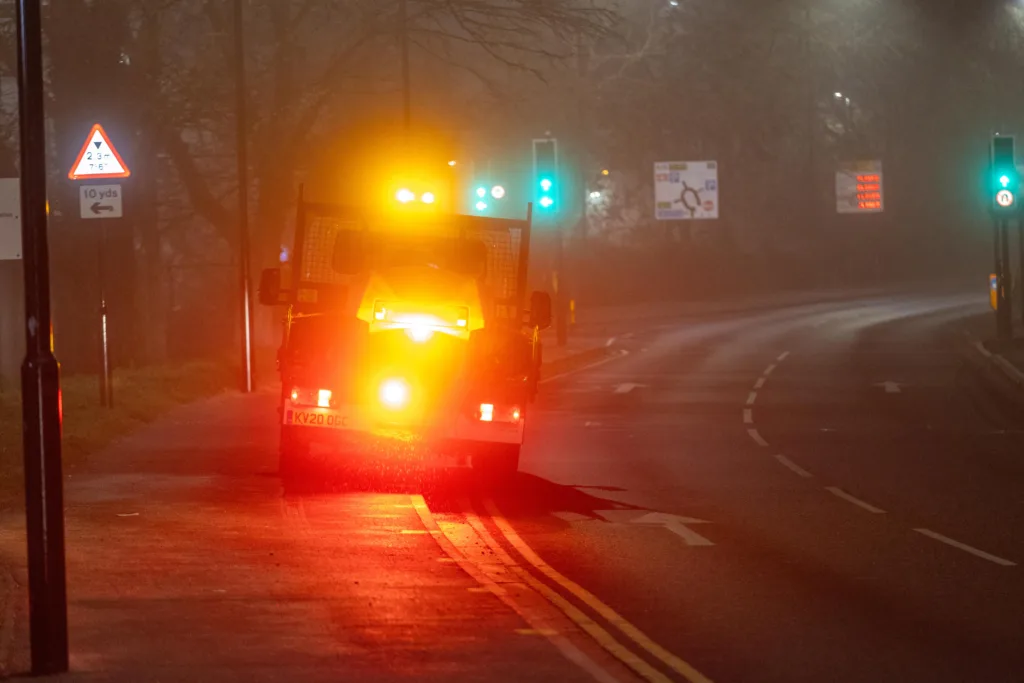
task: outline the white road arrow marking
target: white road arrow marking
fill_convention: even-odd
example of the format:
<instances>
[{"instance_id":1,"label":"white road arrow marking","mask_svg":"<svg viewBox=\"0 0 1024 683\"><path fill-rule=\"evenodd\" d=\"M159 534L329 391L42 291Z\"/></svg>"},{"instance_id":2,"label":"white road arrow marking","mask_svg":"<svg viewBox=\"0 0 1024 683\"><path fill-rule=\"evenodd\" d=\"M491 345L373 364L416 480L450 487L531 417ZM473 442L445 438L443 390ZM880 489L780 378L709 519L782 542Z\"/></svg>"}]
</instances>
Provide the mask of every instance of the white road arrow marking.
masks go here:
<instances>
[{"instance_id":1,"label":"white road arrow marking","mask_svg":"<svg viewBox=\"0 0 1024 683\"><path fill-rule=\"evenodd\" d=\"M688 525L711 523L706 520L660 512L649 512L637 517L637 510L633 509L594 510L593 516L567 511L559 511L550 513L555 517L576 526L581 525L608 525L616 527L624 527L636 524L647 526L661 526L682 538L690 546L714 546L713 542L690 529Z\"/></svg>"},{"instance_id":2,"label":"white road arrow marking","mask_svg":"<svg viewBox=\"0 0 1024 683\"><path fill-rule=\"evenodd\" d=\"M682 538L690 546L712 546L715 544L687 527L690 524L707 524L705 520L659 512L651 512L633 520L632 524L653 525L662 526Z\"/></svg>"},{"instance_id":3,"label":"white road arrow marking","mask_svg":"<svg viewBox=\"0 0 1024 683\"><path fill-rule=\"evenodd\" d=\"M647 385L632 383L624 383L617 385L614 391L615 394L627 394L638 388L643 388L647 386Z\"/></svg>"},{"instance_id":4,"label":"white road arrow marking","mask_svg":"<svg viewBox=\"0 0 1024 683\"><path fill-rule=\"evenodd\" d=\"M886 393L892 394L896 394L901 393L901 384L897 382L891 381L884 381L886 382L879 383L873 386L880 387L884 387Z\"/></svg>"}]
</instances>

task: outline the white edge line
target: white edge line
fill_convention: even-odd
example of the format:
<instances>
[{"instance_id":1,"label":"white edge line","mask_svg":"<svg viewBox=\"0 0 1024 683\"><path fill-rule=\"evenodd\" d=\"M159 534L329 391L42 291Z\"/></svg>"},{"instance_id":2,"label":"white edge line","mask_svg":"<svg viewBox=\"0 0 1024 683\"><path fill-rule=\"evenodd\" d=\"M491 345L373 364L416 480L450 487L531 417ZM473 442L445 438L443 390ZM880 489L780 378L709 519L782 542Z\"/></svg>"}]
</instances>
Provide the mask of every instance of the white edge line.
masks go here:
<instances>
[{"instance_id":1,"label":"white edge line","mask_svg":"<svg viewBox=\"0 0 1024 683\"><path fill-rule=\"evenodd\" d=\"M974 341L974 346L984 357L989 358L993 355L984 345L981 341Z\"/></svg>"},{"instance_id":2,"label":"white edge line","mask_svg":"<svg viewBox=\"0 0 1024 683\"><path fill-rule=\"evenodd\" d=\"M938 541L959 549L981 558L1002 566L1016 566L1016 563L980 550L945 536L926 528L915 528L914 531Z\"/></svg>"},{"instance_id":3,"label":"white edge line","mask_svg":"<svg viewBox=\"0 0 1024 683\"><path fill-rule=\"evenodd\" d=\"M754 386L755 389L759 390L763 388L766 382L766 378L764 377L760 377L757 381Z\"/></svg>"},{"instance_id":4,"label":"white edge line","mask_svg":"<svg viewBox=\"0 0 1024 683\"><path fill-rule=\"evenodd\" d=\"M812 478L813 476L810 472L804 469L782 454L775 454L774 456L776 460L799 476L806 478Z\"/></svg>"},{"instance_id":5,"label":"white edge line","mask_svg":"<svg viewBox=\"0 0 1024 683\"><path fill-rule=\"evenodd\" d=\"M565 377L571 375L591 369L622 358L629 354L629 351L622 349L618 354L584 366L542 379L538 384L545 384Z\"/></svg>"},{"instance_id":6,"label":"white edge line","mask_svg":"<svg viewBox=\"0 0 1024 683\"><path fill-rule=\"evenodd\" d=\"M781 363L782 362L786 360L790 354L790 351L786 351L784 352L778 356L777 361Z\"/></svg>"},{"instance_id":7,"label":"white edge line","mask_svg":"<svg viewBox=\"0 0 1024 683\"><path fill-rule=\"evenodd\" d=\"M748 433L753 440L761 447L768 447L769 445L767 441L762 437L756 428L751 428L753 429L748 429Z\"/></svg>"},{"instance_id":8,"label":"white edge line","mask_svg":"<svg viewBox=\"0 0 1024 683\"><path fill-rule=\"evenodd\" d=\"M766 377L770 376L777 366L776 364L772 364L767 367L763 373L763 376Z\"/></svg>"},{"instance_id":9,"label":"white edge line","mask_svg":"<svg viewBox=\"0 0 1024 683\"><path fill-rule=\"evenodd\" d=\"M756 390L749 393L747 400L747 405L749 406L754 405L755 401L756 403L757 394Z\"/></svg>"},{"instance_id":10,"label":"white edge line","mask_svg":"<svg viewBox=\"0 0 1024 683\"><path fill-rule=\"evenodd\" d=\"M746 408L743 412L743 418L744 424L753 424L753 416L751 408Z\"/></svg>"},{"instance_id":11,"label":"white edge line","mask_svg":"<svg viewBox=\"0 0 1024 683\"><path fill-rule=\"evenodd\" d=\"M874 514L885 514L885 511L853 496L838 487L830 486L832 487L825 487L827 491L833 493L834 495L863 509Z\"/></svg>"}]
</instances>

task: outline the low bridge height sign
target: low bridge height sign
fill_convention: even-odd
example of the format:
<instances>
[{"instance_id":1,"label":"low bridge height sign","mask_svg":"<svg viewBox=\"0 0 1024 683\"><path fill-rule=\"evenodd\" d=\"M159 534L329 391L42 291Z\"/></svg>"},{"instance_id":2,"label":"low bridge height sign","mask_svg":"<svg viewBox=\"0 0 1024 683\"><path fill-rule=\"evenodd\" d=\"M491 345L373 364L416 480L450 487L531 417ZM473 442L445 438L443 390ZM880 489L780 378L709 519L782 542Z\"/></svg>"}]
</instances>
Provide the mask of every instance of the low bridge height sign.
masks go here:
<instances>
[{"instance_id":1,"label":"low bridge height sign","mask_svg":"<svg viewBox=\"0 0 1024 683\"><path fill-rule=\"evenodd\" d=\"M879 213L884 211L884 191L882 165L880 160L842 163L836 173L836 205L838 213Z\"/></svg>"}]
</instances>

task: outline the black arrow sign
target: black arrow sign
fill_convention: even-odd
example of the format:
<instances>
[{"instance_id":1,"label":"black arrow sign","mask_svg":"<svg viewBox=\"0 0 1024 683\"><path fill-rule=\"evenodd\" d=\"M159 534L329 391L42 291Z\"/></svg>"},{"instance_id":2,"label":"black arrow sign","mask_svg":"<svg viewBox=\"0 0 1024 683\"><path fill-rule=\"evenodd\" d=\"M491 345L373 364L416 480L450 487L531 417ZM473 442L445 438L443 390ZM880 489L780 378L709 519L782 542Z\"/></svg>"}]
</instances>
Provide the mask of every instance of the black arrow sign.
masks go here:
<instances>
[{"instance_id":1,"label":"black arrow sign","mask_svg":"<svg viewBox=\"0 0 1024 683\"><path fill-rule=\"evenodd\" d=\"M103 205L97 201L92 204L90 208L93 213L98 215L102 212L112 212L114 209L114 207L109 205Z\"/></svg>"}]
</instances>

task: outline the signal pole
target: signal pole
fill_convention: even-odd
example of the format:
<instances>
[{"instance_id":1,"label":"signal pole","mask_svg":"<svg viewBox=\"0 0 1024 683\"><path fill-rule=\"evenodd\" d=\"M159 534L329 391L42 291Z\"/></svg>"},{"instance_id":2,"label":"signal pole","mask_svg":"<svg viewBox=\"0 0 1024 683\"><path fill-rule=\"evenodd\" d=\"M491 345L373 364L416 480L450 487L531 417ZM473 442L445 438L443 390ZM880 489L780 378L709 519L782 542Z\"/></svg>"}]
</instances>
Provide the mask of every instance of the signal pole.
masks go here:
<instances>
[{"instance_id":1,"label":"signal pole","mask_svg":"<svg viewBox=\"0 0 1024 683\"><path fill-rule=\"evenodd\" d=\"M1021 185L1021 179L1015 163L1015 137L997 133L992 136L990 146L990 168L991 208L993 216L997 283L997 337L1002 340L1011 340L1013 335L1012 294L1012 281L1010 251L1010 220L1018 215L1018 195Z\"/></svg>"},{"instance_id":2,"label":"signal pole","mask_svg":"<svg viewBox=\"0 0 1024 683\"><path fill-rule=\"evenodd\" d=\"M998 310L1000 317L1000 338L1008 340L1013 337L1012 293L1012 275L1010 253L1010 222L1008 218L1001 218L1000 223L1000 248L1001 256Z\"/></svg>"},{"instance_id":3,"label":"signal pole","mask_svg":"<svg viewBox=\"0 0 1024 683\"><path fill-rule=\"evenodd\" d=\"M57 674L68 671L68 647L62 475L59 365L52 351L47 225L44 96L40 0L18 0L15 12L17 24L21 178L20 191L25 291L26 355L22 368L22 407L30 628L31 670L33 675Z\"/></svg>"},{"instance_id":4,"label":"signal pole","mask_svg":"<svg viewBox=\"0 0 1024 683\"><path fill-rule=\"evenodd\" d=\"M1021 319L1024 324L1024 220L1018 218L1018 240L1019 262L1019 276L1021 279L1020 285L1021 295Z\"/></svg>"}]
</instances>

